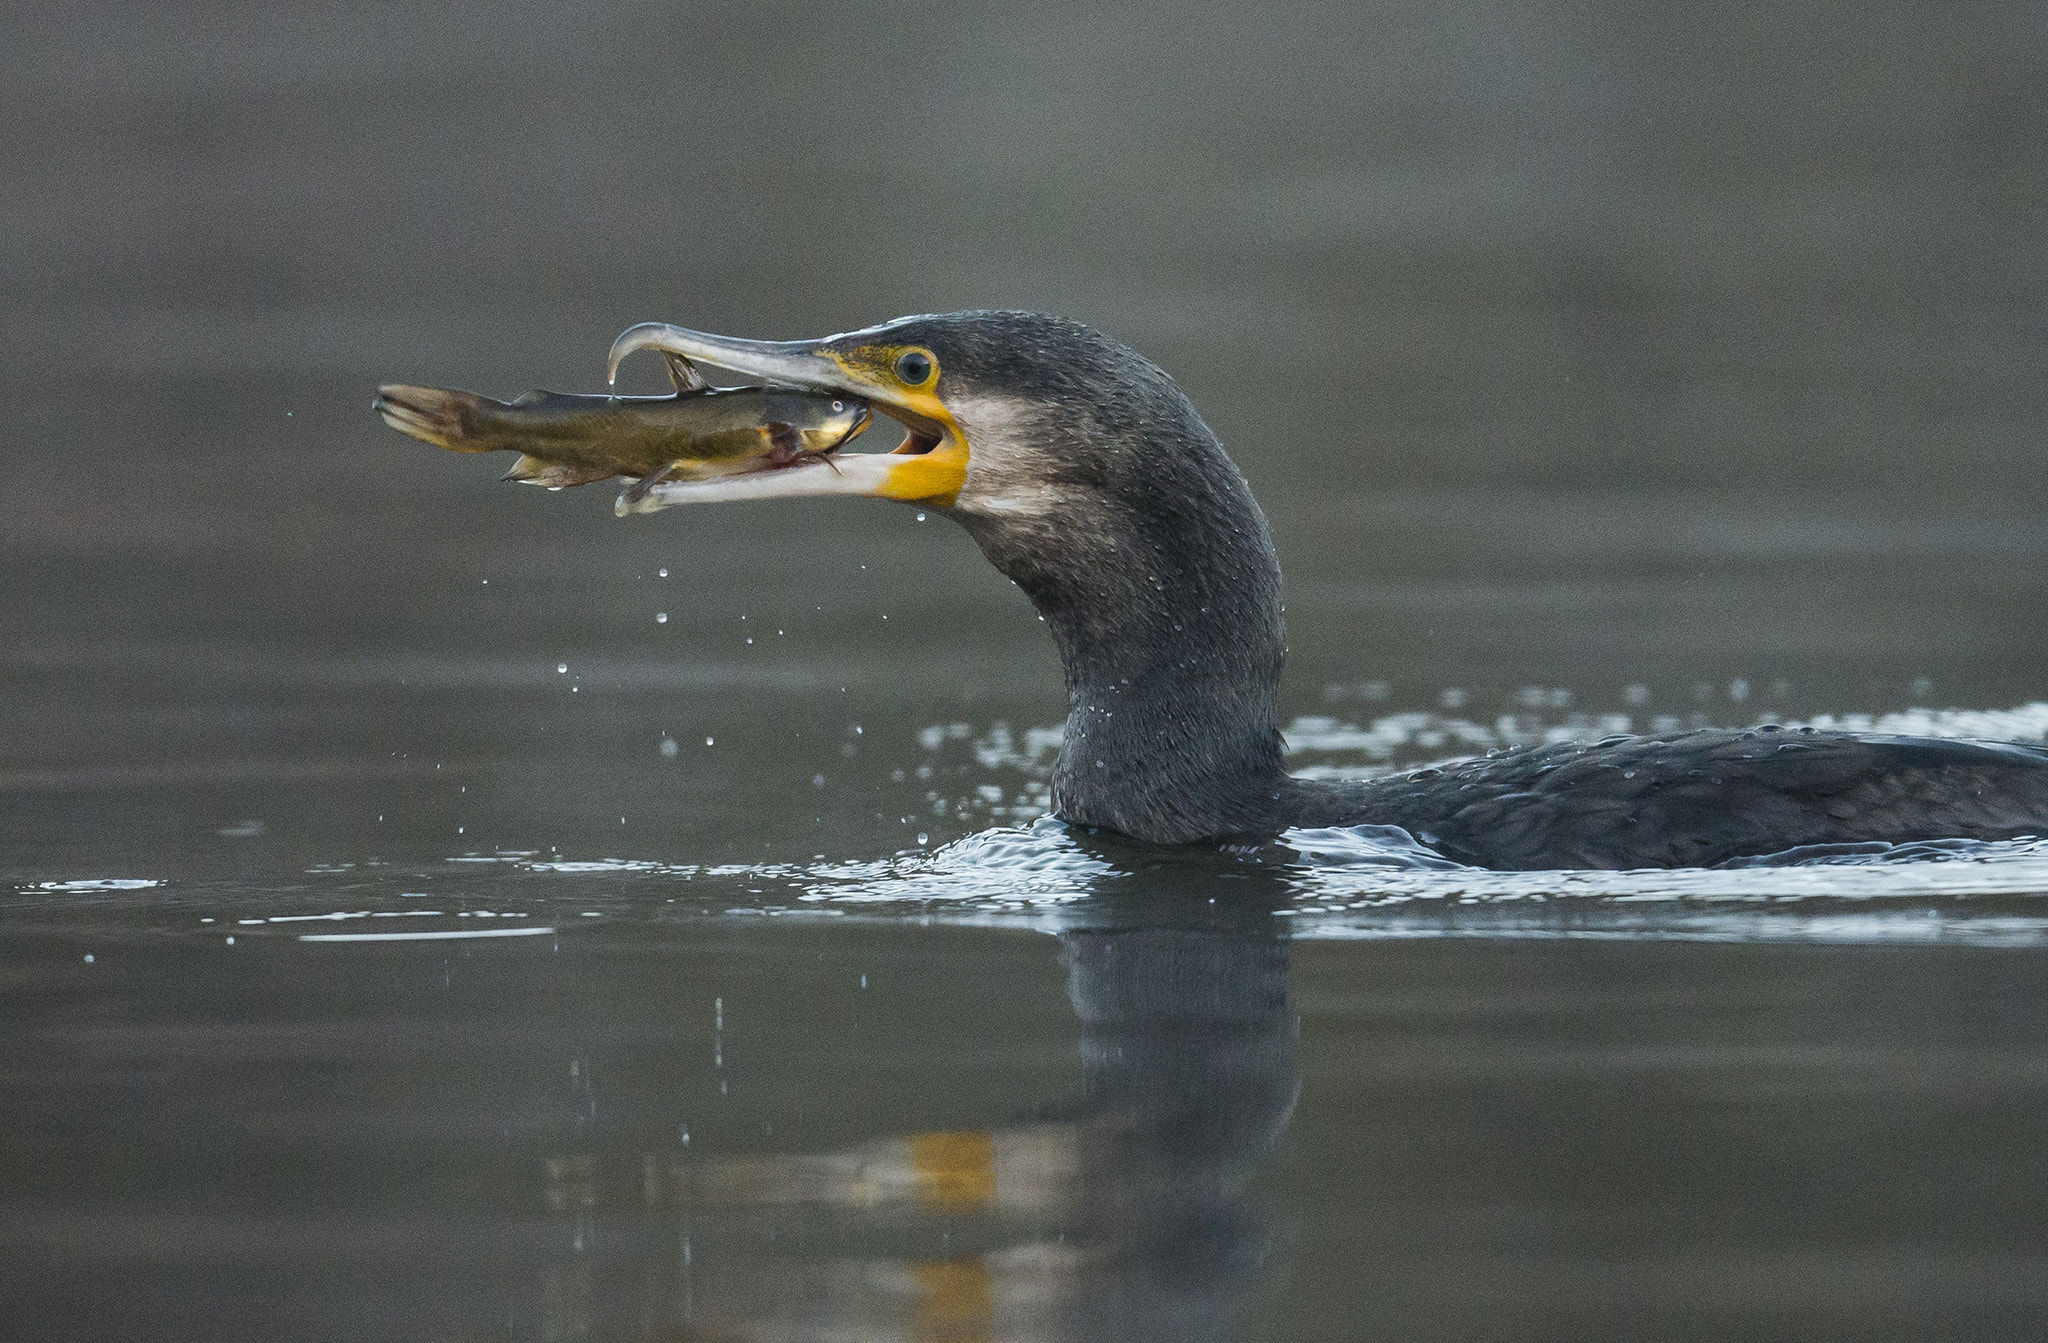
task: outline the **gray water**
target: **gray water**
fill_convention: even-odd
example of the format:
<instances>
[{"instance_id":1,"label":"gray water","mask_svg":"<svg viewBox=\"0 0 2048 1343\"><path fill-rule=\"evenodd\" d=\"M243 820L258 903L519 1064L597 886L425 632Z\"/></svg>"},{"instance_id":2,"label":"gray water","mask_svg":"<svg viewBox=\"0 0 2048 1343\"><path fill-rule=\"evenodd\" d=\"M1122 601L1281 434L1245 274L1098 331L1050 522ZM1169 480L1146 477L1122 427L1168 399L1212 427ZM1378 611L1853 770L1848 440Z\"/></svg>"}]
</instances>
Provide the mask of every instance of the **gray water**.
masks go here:
<instances>
[{"instance_id":1,"label":"gray water","mask_svg":"<svg viewBox=\"0 0 2048 1343\"><path fill-rule=\"evenodd\" d=\"M1143 7L1110 24L1086 8L529 8L499 3L408 14L375 6L19 6L6 22L0 145L0 677L0 1335L108 1339L679 1339L2036 1338L2048 1329L2048 848L2032 840L1723 873L1495 874L1433 869L1371 835L1296 834L1247 855L1161 855L1040 821L1059 670L1031 610L941 515L875 503L792 501L616 520L601 486L548 495L381 429L367 410L376 382L595 391L611 336L642 319L765 338L817 335L916 311L1022 306L1092 321L1164 364L1230 445L1270 516L1288 575L1290 749L1300 772L1349 777L1522 741L1776 720L2034 740L2048 732L2046 27L2037 6L1851 6L1661 14L1633 6Z\"/></svg>"}]
</instances>

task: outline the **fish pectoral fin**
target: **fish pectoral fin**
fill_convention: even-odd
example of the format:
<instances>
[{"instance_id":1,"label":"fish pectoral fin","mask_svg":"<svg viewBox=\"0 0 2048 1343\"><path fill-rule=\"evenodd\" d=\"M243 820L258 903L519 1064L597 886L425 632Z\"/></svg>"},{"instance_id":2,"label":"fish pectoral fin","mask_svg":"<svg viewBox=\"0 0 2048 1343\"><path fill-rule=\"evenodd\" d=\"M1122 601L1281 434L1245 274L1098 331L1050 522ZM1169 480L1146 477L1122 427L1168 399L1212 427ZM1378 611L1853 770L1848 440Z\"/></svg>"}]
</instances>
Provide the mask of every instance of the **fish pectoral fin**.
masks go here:
<instances>
[{"instance_id":1,"label":"fish pectoral fin","mask_svg":"<svg viewBox=\"0 0 2048 1343\"><path fill-rule=\"evenodd\" d=\"M670 351L663 351L664 356L672 382L679 392L693 392L708 386L707 380L699 373L694 364L683 355Z\"/></svg>"},{"instance_id":2,"label":"fish pectoral fin","mask_svg":"<svg viewBox=\"0 0 2048 1343\"><path fill-rule=\"evenodd\" d=\"M617 504L617 512L621 517L630 512L640 511L639 507L656 486L674 477L682 463L681 459L666 464L634 482L622 492Z\"/></svg>"},{"instance_id":3,"label":"fish pectoral fin","mask_svg":"<svg viewBox=\"0 0 2048 1343\"><path fill-rule=\"evenodd\" d=\"M805 447L801 432L795 424L777 421L767 423L762 426L770 444L772 459L779 461L790 461L804 454Z\"/></svg>"}]
</instances>

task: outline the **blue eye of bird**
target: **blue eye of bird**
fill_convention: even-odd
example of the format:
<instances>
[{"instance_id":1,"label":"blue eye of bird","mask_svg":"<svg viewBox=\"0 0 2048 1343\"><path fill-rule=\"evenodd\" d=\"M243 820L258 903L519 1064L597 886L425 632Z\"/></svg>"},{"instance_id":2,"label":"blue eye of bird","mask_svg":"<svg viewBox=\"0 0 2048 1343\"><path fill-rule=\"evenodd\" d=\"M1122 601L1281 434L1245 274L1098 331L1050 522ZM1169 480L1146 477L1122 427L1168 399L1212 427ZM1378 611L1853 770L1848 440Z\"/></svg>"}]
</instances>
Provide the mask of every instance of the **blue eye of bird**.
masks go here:
<instances>
[{"instance_id":1,"label":"blue eye of bird","mask_svg":"<svg viewBox=\"0 0 2048 1343\"><path fill-rule=\"evenodd\" d=\"M929 356L921 352L913 351L901 355L896 363L895 370L897 375L904 383L914 386L923 384L930 376L932 368L932 362Z\"/></svg>"}]
</instances>

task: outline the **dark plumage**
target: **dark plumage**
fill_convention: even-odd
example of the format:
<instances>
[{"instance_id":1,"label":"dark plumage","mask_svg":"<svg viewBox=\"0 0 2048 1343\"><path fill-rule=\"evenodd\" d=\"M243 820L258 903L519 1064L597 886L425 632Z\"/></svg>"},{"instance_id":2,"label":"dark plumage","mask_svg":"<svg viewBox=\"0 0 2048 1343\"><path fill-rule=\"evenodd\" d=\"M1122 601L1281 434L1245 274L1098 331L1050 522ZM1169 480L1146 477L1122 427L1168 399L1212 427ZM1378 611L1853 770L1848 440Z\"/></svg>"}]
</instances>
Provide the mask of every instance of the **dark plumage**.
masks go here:
<instances>
[{"instance_id":1,"label":"dark plumage","mask_svg":"<svg viewBox=\"0 0 2048 1343\"><path fill-rule=\"evenodd\" d=\"M1293 826L1399 825L1456 861L1511 869L1699 866L1810 845L2011 837L2048 828L2048 751L2032 747L1795 730L1712 731L1515 751L1371 783L1308 783L1286 774L1274 699L1284 655L1280 571L1266 523L1243 478L1187 398L1160 368L1100 333L1070 321L1024 313L975 312L910 318L823 341L766 345L668 328L635 328L615 349L658 348L787 381L855 392L912 426L912 448L951 456L950 493L906 495L879 466L870 492L947 508L1048 621L1062 658L1070 708L1051 786L1058 816L1165 844L1266 840ZM814 472L776 484L772 493L853 492ZM718 497L703 489L676 487L661 503ZM913 369L918 378L890 382L890 367Z\"/></svg>"},{"instance_id":2,"label":"dark plumage","mask_svg":"<svg viewBox=\"0 0 2048 1343\"><path fill-rule=\"evenodd\" d=\"M1512 869L1712 866L1736 858L1807 846L1959 838L2008 838L2042 831L2048 812L2048 751L2040 747L1762 727L1749 730L1713 730L1510 751L1362 785L1301 785L1297 825L1383 824L1400 826L1447 857L1481 866Z\"/></svg>"},{"instance_id":3,"label":"dark plumage","mask_svg":"<svg viewBox=\"0 0 2048 1343\"><path fill-rule=\"evenodd\" d=\"M1003 392L1049 408L1035 432L1044 479L1060 484L1068 502L1055 525L1021 525L1005 514L955 510L991 562L1020 585L1052 628L1066 674L1070 710L1052 784L1056 812L1065 819L1163 842L1267 838L1296 826L1397 825L1458 862L1510 869L1704 866L1805 845L2020 835L2048 824L2048 751L2030 747L1794 730L1711 731L1516 750L1388 780L1349 784L1298 781L1286 775L1274 700L1285 650L1279 565L1262 512L1220 443L1170 378L1143 357L1078 324L1015 313L916 319L891 336L929 346L969 393Z\"/></svg>"}]
</instances>

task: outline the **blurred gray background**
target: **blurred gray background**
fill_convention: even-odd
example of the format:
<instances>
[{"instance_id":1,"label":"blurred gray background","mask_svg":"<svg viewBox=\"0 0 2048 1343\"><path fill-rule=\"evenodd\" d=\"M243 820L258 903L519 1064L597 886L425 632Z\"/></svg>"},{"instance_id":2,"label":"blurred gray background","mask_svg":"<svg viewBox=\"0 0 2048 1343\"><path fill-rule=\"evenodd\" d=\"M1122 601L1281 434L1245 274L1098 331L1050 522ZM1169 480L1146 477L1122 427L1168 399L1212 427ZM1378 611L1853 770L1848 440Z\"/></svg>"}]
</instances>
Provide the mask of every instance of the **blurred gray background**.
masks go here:
<instances>
[{"instance_id":1,"label":"blurred gray background","mask_svg":"<svg viewBox=\"0 0 2048 1343\"><path fill-rule=\"evenodd\" d=\"M7 414L0 528L0 771L8 850L24 871L84 848L112 862L252 817L320 852L485 841L524 846L652 824L664 856L886 851L904 839L899 806L869 806L924 725L1058 722L1057 666L1025 604L953 528L889 505L799 501L614 521L605 488L555 495L496 483L495 462L438 453L381 428L367 409L376 382L593 391L610 337L640 319L759 337L808 337L918 311L1021 306L1094 322L1168 367L1227 441L1270 513L1290 579L1290 712L1356 717L1464 697L1478 719L1525 702L1727 719L2046 698L2048 425L2048 9L2024 4L1135 6L527 5L13 5L0 66L0 339Z\"/></svg>"}]
</instances>

